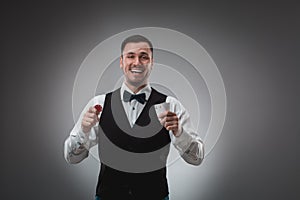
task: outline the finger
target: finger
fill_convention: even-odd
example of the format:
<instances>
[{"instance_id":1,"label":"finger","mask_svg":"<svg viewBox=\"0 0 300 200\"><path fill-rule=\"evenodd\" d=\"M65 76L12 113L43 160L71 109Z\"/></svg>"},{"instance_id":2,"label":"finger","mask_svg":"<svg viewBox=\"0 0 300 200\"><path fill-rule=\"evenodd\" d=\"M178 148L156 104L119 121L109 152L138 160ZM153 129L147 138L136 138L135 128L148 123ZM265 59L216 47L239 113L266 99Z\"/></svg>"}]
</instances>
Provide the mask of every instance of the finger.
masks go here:
<instances>
[{"instance_id":1,"label":"finger","mask_svg":"<svg viewBox=\"0 0 300 200\"><path fill-rule=\"evenodd\" d=\"M177 125L178 127L178 122L174 121L170 121L172 122L165 122L164 126L166 127L171 126Z\"/></svg>"},{"instance_id":2,"label":"finger","mask_svg":"<svg viewBox=\"0 0 300 200\"><path fill-rule=\"evenodd\" d=\"M178 131L178 125L170 125L172 126L167 126L166 128L167 130Z\"/></svg>"},{"instance_id":3,"label":"finger","mask_svg":"<svg viewBox=\"0 0 300 200\"><path fill-rule=\"evenodd\" d=\"M85 116L87 118L91 118L96 119L97 117L98 116L94 113L86 113Z\"/></svg>"},{"instance_id":4,"label":"finger","mask_svg":"<svg viewBox=\"0 0 300 200\"><path fill-rule=\"evenodd\" d=\"M167 116L176 116L176 113L168 111L166 113Z\"/></svg>"},{"instance_id":5,"label":"finger","mask_svg":"<svg viewBox=\"0 0 300 200\"><path fill-rule=\"evenodd\" d=\"M81 120L83 121L91 123L96 123L97 122L96 118L93 118L85 117Z\"/></svg>"},{"instance_id":6,"label":"finger","mask_svg":"<svg viewBox=\"0 0 300 200\"><path fill-rule=\"evenodd\" d=\"M97 123L97 121L95 120L91 121L84 121L85 125L89 127L90 128L96 125Z\"/></svg>"},{"instance_id":7,"label":"finger","mask_svg":"<svg viewBox=\"0 0 300 200\"><path fill-rule=\"evenodd\" d=\"M92 118L84 118L84 121L87 122L93 123L96 122L96 119Z\"/></svg>"},{"instance_id":8,"label":"finger","mask_svg":"<svg viewBox=\"0 0 300 200\"><path fill-rule=\"evenodd\" d=\"M96 113L97 111L97 109L93 107L90 107L88 111L90 113Z\"/></svg>"},{"instance_id":9,"label":"finger","mask_svg":"<svg viewBox=\"0 0 300 200\"><path fill-rule=\"evenodd\" d=\"M178 117L176 115L174 116L166 117L166 122L174 121L178 121Z\"/></svg>"},{"instance_id":10,"label":"finger","mask_svg":"<svg viewBox=\"0 0 300 200\"><path fill-rule=\"evenodd\" d=\"M82 126L86 128L87 127L89 128L93 125L91 123L86 121L82 121Z\"/></svg>"}]
</instances>

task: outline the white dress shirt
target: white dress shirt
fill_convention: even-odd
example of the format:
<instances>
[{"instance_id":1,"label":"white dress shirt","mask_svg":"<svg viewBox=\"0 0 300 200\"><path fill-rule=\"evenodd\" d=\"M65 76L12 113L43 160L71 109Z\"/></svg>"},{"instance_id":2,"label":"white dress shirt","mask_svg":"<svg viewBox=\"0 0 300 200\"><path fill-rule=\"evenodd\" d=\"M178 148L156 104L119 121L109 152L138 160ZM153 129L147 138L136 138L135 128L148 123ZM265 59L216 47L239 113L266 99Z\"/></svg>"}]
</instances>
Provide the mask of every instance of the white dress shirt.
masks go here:
<instances>
[{"instance_id":1,"label":"white dress shirt","mask_svg":"<svg viewBox=\"0 0 300 200\"><path fill-rule=\"evenodd\" d=\"M180 131L175 137L171 130L169 133L172 142L175 147L179 152L182 158L188 163L195 165L199 165L202 161L204 157L204 148L203 143L196 132L191 123L190 117L187 111L179 101L173 97L167 95L166 103L170 103L170 111L175 113L179 119ZM94 97L88 103L83 110L77 122L73 128L69 136L66 140L64 146L64 155L67 162L72 163L77 163L81 161L87 157L89 153L89 149L97 144L98 140L98 129L99 125L98 123L91 129L89 133L84 133L81 128L81 123L83 116L89 108L97 104L104 105L106 95L102 94ZM127 116L129 122L132 127L135 124L136 120L141 113L143 109L146 104L142 104L134 99L128 102L123 101L123 94L125 89L132 94L134 93L123 83L120 90L122 103ZM135 94L145 93L146 96L146 100L148 100L152 90L149 84L148 84L137 93ZM101 117L102 111L99 115L100 119Z\"/></svg>"}]
</instances>

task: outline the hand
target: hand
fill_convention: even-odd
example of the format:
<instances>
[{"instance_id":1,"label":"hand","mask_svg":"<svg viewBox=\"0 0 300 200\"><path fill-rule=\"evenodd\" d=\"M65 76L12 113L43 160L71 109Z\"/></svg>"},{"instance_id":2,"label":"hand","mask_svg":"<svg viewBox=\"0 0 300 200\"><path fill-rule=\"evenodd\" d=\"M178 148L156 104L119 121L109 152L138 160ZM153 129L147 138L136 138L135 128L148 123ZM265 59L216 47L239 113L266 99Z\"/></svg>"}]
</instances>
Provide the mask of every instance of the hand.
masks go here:
<instances>
[{"instance_id":1,"label":"hand","mask_svg":"<svg viewBox=\"0 0 300 200\"><path fill-rule=\"evenodd\" d=\"M84 114L81 124L82 131L85 133L86 133L90 132L91 128L96 125L97 122L99 122L99 119L98 114L100 113L97 113L97 109L94 107L90 107L88 111Z\"/></svg>"},{"instance_id":2,"label":"hand","mask_svg":"<svg viewBox=\"0 0 300 200\"><path fill-rule=\"evenodd\" d=\"M160 123L168 130L170 131L171 130L175 136L178 136L179 132L181 133L181 130L179 130L179 120L176 114L176 113L171 112L169 111L165 111L158 116L159 118Z\"/></svg>"}]
</instances>

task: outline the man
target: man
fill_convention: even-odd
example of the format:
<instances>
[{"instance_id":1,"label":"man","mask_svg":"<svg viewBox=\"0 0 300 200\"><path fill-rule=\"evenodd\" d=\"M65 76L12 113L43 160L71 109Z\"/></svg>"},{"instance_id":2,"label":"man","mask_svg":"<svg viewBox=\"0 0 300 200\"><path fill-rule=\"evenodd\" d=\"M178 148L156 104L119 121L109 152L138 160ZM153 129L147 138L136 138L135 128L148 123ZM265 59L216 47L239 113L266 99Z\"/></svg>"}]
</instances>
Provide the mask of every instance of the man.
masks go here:
<instances>
[{"instance_id":1,"label":"man","mask_svg":"<svg viewBox=\"0 0 300 200\"><path fill-rule=\"evenodd\" d=\"M125 39L121 46L120 67L122 70L125 78L121 88L109 93L94 97L87 105L83 111L79 119L65 142L65 159L70 163L78 163L87 157L89 149L94 145L98 144L99 155L101 163L101 167L96 192L96 199L107 200L114 200L118 199L127 200L138 200L142 199L157 200L169 199L168 183L166 177L166 161L169 151L169 145L171 141L184 160L189 163L195 165L199 165L202 161L204 157L204 151L203 144L192 127L190 118L188 113L179 101L172 97L160 93L150 86L148 81L153 65L153 47L151 42L146 38L140 35L134 35ZM154 110L154 105L170 105L164 112L158 113ZM99 116L94 106L99 104L104 107Z\"/></svg>"}]
</instances>

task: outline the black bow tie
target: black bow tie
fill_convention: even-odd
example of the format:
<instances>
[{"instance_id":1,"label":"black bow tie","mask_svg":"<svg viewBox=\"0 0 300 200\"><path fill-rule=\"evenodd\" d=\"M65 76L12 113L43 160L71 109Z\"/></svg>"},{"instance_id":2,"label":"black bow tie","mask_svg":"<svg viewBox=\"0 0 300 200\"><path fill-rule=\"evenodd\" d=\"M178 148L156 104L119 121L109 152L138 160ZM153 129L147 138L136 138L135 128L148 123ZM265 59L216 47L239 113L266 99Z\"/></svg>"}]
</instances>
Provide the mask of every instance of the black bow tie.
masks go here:
<instances>
[{"instance_id":1,"label":"black bow tie","mask_svg":"<svg viewBox=\"0 0 300 200\"><path fill-rule=\"evenodd\" d=\"M131 100L136 99L139 103L144 104L146 101L146 97L145 93L137 94L137 95L129 93L128 91L124 90L123 96L123 100L126 102L130 102Z\"/></svg>"}]
</instances>

